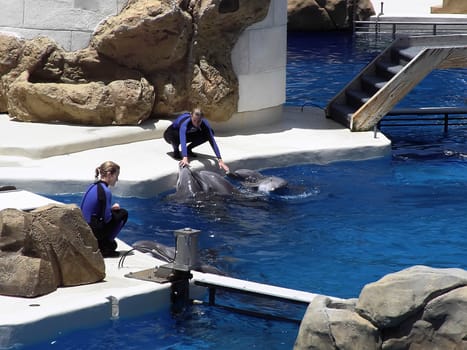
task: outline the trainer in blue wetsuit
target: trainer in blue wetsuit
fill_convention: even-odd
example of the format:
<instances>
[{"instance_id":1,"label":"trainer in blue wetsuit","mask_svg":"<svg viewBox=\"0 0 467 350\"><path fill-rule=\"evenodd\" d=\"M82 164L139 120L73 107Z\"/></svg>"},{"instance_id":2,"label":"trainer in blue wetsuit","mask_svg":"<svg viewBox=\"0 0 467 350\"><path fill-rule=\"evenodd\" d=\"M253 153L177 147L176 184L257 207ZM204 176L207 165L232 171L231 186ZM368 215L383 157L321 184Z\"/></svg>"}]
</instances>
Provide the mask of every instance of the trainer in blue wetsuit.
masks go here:
<instances>
[{"instance_id":1,"label":"trainer in blue wetsuit","mask_svg":"<svg viewBox=\"0 0 467 350\"><path fill-rule=\"evenodd\" d=\"M192 113L185 113L179 116L164 132L164 137L165 141L173 146L174 158L181 159L180 165L184 166L189 164L188 157L196 157L196 154L191 150L207 141L208 140L218 160L219 168L224 169L227 173L229 170L228 166L223 161L218 147L214 137L214 133L210 125L199 108L195 108ZM179 147L181 144L181 153Z\"/></svg>"},{"instance_id":2,"label":"trainer in blue wetsuit","mask_svg":"<svg viewBox=\"0 0 467 350\"><path fill-rule=\"evenodd\" d=\"M117 244L115 239L125 224L128 218L128 212L124 209L120 207L118 203L112 204L112 194L109 187L114 186L118 180L120 168L115 162L108 161L103 163L100 167L96 168L96 180L100 179L89 186L82 199L80 207L84 218L91 228L98 241L99 248L104 257L115 257L120 255L116 252Z\"/></svg>"}]
</instances>

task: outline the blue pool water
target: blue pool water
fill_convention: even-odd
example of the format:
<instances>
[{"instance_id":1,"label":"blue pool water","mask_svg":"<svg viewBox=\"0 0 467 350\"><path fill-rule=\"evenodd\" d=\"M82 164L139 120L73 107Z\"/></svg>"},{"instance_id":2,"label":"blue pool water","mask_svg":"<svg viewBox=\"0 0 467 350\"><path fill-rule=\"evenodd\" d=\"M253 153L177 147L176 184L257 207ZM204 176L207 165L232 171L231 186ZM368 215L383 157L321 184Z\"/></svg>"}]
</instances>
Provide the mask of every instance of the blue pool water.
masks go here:
<instances>
[{"instance_id":1,"label":"blue pool water","mask_svg":"<svg viewBox=\"0 0 467 350\"><path fill-rule=\"evenodd\" d=\"M173 231L187 226L202 230L200 238L201 255L204 261L217 267L233 277L346 298L357 297L362 287L388 273L418 264L440 267L467 267L465 236L467 224L467 128L452 126L446 135L440 127L399 128L387 127L383 131L393 142L393 154L385 158L358 162L338 162L325 165L298 165L277 169L267 169L263 173L285 177L291 185L286 193L244 201L236 200L204 202L191 205L169 202L166 197L169 192L151 199L119 198L119 203L130 211L130 220L120 238L130 243L143 239L151 239L173 246ZM298 330L297 324L254 318L204 306L195 306L180 318L172 318L168 313L154 314L136 319L111 321L103 327L62 336L34 348L85 349L123 348L128 349L292 349ZM375 44L354 43L350 36L339 34L299 35L289 36L287 105L315 104L323 106L336 93L381 49ZM465 104L467 81L464 69L432 73L401 105L431 106L435 103L458 106ZM257 301L255 305L268 312L284 311L277 304ZM64 202L80 203L81 194L55 197ZM229 295L222 295L225 301L239 306L245 300ZM295 317L301 318L304 309L287 310Z\"/></svg>"}]
</instances>

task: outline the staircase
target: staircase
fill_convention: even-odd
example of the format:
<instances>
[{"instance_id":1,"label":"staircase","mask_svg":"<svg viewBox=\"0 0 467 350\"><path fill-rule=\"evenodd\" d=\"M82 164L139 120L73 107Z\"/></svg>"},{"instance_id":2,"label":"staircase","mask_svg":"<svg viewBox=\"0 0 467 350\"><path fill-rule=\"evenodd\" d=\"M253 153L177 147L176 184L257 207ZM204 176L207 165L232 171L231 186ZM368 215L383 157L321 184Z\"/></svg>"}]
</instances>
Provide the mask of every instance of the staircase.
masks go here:
<instances>
[{"instance_id":1,"label":"staircase","mask_svg":"<svg viewBox=\"0 0 467 350\"><path fill-rule=\"evenodd\" d=\"M340 92L330 101L326 108L326 116L340 123L354 131L365 131L370 130L408 93L433 70L438 69L467 67L467 35L448 35L444 36L436 36L402 37L396 40L371 62Z\"/></svg>"}]
</instances>

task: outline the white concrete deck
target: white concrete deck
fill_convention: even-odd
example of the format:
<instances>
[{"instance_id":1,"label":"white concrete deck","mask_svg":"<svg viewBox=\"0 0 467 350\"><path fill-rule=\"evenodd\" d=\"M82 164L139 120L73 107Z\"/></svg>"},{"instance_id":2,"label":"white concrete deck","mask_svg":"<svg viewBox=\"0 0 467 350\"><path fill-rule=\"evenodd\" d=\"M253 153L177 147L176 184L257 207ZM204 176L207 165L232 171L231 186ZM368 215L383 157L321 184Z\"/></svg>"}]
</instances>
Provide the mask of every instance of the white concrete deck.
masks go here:
<instances>
[{"instance_id":1,"label":"white concrete deck","mask_svg":"<svg viewBox=\"0 0 467 350\"><path fill-rule=\"evenodd\" d=\"M443 0L413 0L409 1L405 0L387 0L383 1L377 0L370 0L372 4L376 14L373 18L378 16L380 20L387 21L426 22L441 22L445 21L450 22L461 22L465 23L467 20L467 15L459 14L441 14L431 13L431 7L443 6ZM383 3L383 12L381 15L381 3Z\"/></svg>"},{"instance_id":2,"label":"white concrete deck","mask_svg":"<svg viewBox=\"0 0 467 350\"><path fill-rule=\"evenodd\" d=\"M170 308L170 286L166 284L161 284L126 278L125 274L155 267L162 263L138 251L124 259L123 269L118 267L119 258L105 259L106 271L106 277L103 282L75 287L61 288L54 292L40 297L32 298L23 298L0 296L0 349L11 348L16 345L30 345L41 341L52 340L64 333L79 329L101 325L113 317L130 317ZM131 248L119 240L118 250L125 251Z\"/></svg>"}]
</instances>

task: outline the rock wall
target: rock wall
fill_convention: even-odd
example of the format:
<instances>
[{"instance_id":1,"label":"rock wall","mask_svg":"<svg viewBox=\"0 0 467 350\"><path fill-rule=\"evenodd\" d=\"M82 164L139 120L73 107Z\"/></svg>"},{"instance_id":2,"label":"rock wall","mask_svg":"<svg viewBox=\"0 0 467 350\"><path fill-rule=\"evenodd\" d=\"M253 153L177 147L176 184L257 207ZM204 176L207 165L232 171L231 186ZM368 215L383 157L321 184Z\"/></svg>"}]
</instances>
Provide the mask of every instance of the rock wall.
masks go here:
<instances>
[{"instance_id":1,"label":"rock wall","mask_svg":"<svg viewBox=\"0 0 467 350\"><path fill-rule=\"evenodd\" d=\"M170 117L174 114L198 104L204 108L207 116L217 128L229 119L228 129L235 126L231 119L237 119L249 125L251 120L259 117L258 124L280 117L282 105L285 101L286 42L286 3L282 0L262 0L258 2L232 0L129 1L119 0L111 3L106 0L39 0L33 3L27 0L20 0L14 4L8 0L0 0L0 4L10 16L0 17L0 29L19 34L33 42L17 38L16 51L9 50L13 40L0 39L0 74L8 75L4 67L15 71L0 83L0 112L7 112L9 84L21 74L20 68L28 68L29 76L21 75L22 84L14 92L12 107L27 96L30 102L14 110L14 116L21 120L47 121L57 119L57 115L64 115L65 121L74 123L81 119L86 124L102 125L115 124L136 124L151 116L158 118ZM55 49L48 43L38 58L45 61L46 67L37 67L41 62L22 64L16 69L11 68L25 57L12 57L15 53L19 55L28 54L27 50L23 51L24 41L33 46L39 44L38 34L44 35L58 42ZM51 89L60 96L57 105L65 105L64 111L46 107L52 102L47 98ZM146 16L147 23L139 19L140 26L136 29L136 22L116 29L116 20L131 21L139 14ZM98 97L88 95L95 87L106 104L100 111L91 109ZM88 84L97 82L107 84L112 80L125 89L115 95L115 90ZM148 25L156 22L161 29L165 24L169 30L158 32L153 28L147 33ZM158 14L156 9L174 9L173 16ZM123 116L136 106L141 105L141 109L128 118ZM27 92L35 83L53 83L62 85L34 86L35 91ZM146 57L135 60L135 53L146 51ZM122 53L118 55L112 46L117 44ZM147 108L153 93L154 107ZM129 96L120 104L115 99ZM145 96L135 101L140 91ZM35 105L42 105L38 110L33 110ZM74 42L79 37L88 39ZM69 53L69 49L80 49ZM151 33L156 35L148 40Z\"/></svg>"},{"instance_id":2,"label":"rock wall","mask_svg":"<svg viewBox=\"0 0 467 350\"><path fill-rule=\"evenodd\" d=\"M434 14L467 14L467 2L464 0L443 0L443 2L442 6L432 6L430 11Z\"/></svg>"},{"instance_id":3,"label":"rock wall","mask_svg":"<svg viewBox=\"0 0 467 350\"><path fill-rule=\"evenodd\" d=\"M336 302L324 296L317 297L309 306L302 321L294 348L299 349L333 350L338 349L396 350L405 349L422 349L426 350L445 349L461 350L467 348L467 271L460 269L440 269L423 266L416 266L388 275L376 282L366 285L361 292L359 298Z\"/></svg>"},{"instance_id":4,"label":"rock wall","mask_svg":"<svg viewBox=\"0 0 467 350\"><path fill-rule=\"evenodd\" d=\"M358 0L354 1L346 0L327 0L323 1L313 0L288 0L288 31L327 31L348 29L352 27L353 20L365 20L375 13L372 4L370 0Z\"/></svg>"}]
</instances>

